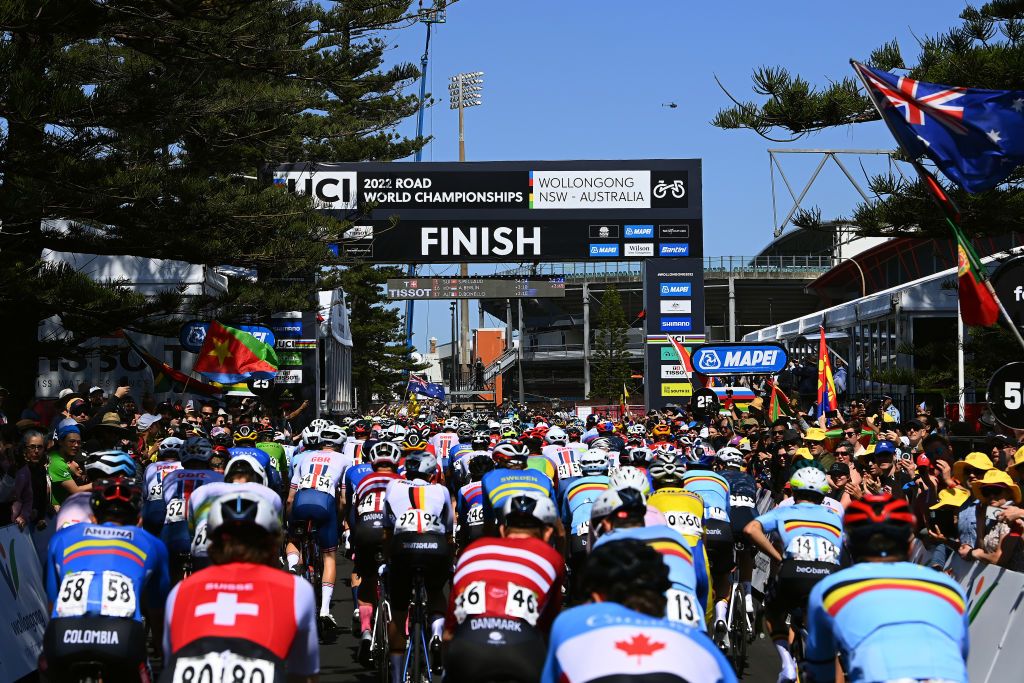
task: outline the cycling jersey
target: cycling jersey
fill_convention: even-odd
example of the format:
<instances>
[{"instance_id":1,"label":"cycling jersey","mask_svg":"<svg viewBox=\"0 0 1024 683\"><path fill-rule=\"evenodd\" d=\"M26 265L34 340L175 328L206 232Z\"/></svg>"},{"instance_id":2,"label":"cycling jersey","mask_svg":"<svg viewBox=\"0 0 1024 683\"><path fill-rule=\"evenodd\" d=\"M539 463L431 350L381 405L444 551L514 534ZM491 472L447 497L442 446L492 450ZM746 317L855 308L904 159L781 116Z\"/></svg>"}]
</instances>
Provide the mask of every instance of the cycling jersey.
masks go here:
<instances>
[{"instance_id":1,"label":"cycling jersey","mask_svg":"<svg viewBox=\"0 0 1024 683\"><path fill-rule=\"evenodd\" d=\"M567 487L562 501L561 512L561 517L568 533L574 537L581 537L585 539L589 536L591 509L598 497L608 489L610 479L605 475L589 475L577 478Z\"/></svg>"},{"instance_id":2,"label":"cycling jersey","mask_svg":"<svg viewBox=\"0 0 1024 683\"><path fill-rule=\"evenodd\" d=\"M804 502L785 507L777 507L756 518L766 534L776 533L780 540L784 560L794 560L804 562L823 562L831 564L838 564L842 540L842 519L828 508L814 503Z\"/></svg>"},{"instance_id":3,"label":"cycling jersey","mask_svg":"<svg viewBox=\"0 0 1024 683\"><path fill-rule=\"evenodd\" d=\"M460 488L456 498L456 512L459 528L460 546L465 547L470 542L482 537L485 532L485 526L483 514L483 495L482 482L477 481L469 483Z\"/></svg>"},{"instance_id":4,"label":"cycling jersey","mask_svg":"<svg viewBox=\"0 0 1024 683\"><path fill-rule=\"evenodd\" d=\"M940 572L909 562L862 563L835 573L821 580L812 591L808 605L806 666L816 682L832 683L835 676L834 656L840 653L849 683L906 680L940 680L964 683L968 681L967 669L969 615L963 590L954 580Z\"/></svg>"},{"instance_id":5,"label":"cycling jersey","mask_svg":"<svg viewBox=\"0 0 1024 683\"><path fill-rule=\"evenodd\" d=\"M223 481L223 474L210 470L196 470L176 469L165 475L163 481L163 493L166 509L161 537L170 552L178 554L189 553L191 544L191 540L186 519L188 501L194 491L204 485Z\"/></svg>"},{"instance_id":6,"label":"cycling jersey","mask_svg":"<svg viewBox=\"0 0 1024 683\"><path fill-rule=\"evenodd\" d=\"M342 448L342 452L346 459L353 465L360 464L362 460L363 445L366 441L354 438L356 437L348 437Z\"/></svg>"},{"instance_id":7,"label":"cycling jersey","mask_svg":"<svg viewBox=\"0 0 1024 683\"><path fill-rule=\"evenodd\" d=\"M57 514L55 522L55 529L59 529L79 523L92 521L91 496L91 492L79 492L68 497L61 506Z\"/></svg>"},{"instance_id":8,"label":"cycling jersey","mask_svg":"<svg viewBox=\"0 0 1024 683\"><path fill-rule=\"evenodd\" d=\"M510 497L524 493L544 494L555 503L555 490L552 480L536 469L515 470L504 468L499 468L486 473L482 479L484 520L491 522L498 521L495 511L501 511L506 500Z\"/></svg>"},{"instance_id":9,"label":"cycling jersey","mask_svg":"<svg viewBox=\"0 0 1024 683\"><path fill-rule=\"evenodd\" d=\"M554 463L549 459L541 455L530 455L527 460L527 469L537 471L543 474L553 485L554 489L557 489L559 483L558 470Z\"/></svg>"},{"instance_id":10,"label":"cycling jersey","mask_svg":"<svg viewBox=\"0 0 1024 683\"><path fill-rule=\"evenodd\" d=\"M163 495L163 481L170 472L175 470L182 469L182 464L178 461L161 460L151 463L145 468L143 494L143 500L147 502L152 501L157 501L164 502Z\"/></svg>"},{"instance_id":11,"label":"cycling jersey","mask_svg":"<svg viewBox=\"0 0 1024 683\"><path fill-rule=\"evenodd\" d=\"M655 507L662 512L668 525L683 535L692 546L703 538L704 528L704 502L698 494L685 489L674 487L667 487L657 490L648 500L648 505Z\"/></svg>"},{"instance_id":12,"label":"cycling jersey","mask_svg":"<svg viewBox=\"0 0 1024 683\"><path fill-rule=\"evenodd\" d=\"M355 491L362 479L370 475L373 471L372 467L370 463L361 463L350 468L346 471L343 478L344 486L344 499L350 507L355 500Z\"/></svg>"},{"instance_id":13,"label":"cycling jersey","mask_svg":"<svg viewBox=\"0 0 1024 683\"><path fill-rule=\"evenodd\" d=\"M443 534L449 536L453 533L454 517L449 493L443 486L426 482L421 480L394 479L387 487L384 498L385 523L396 535L406 532Z\"/></svg>"},{"instance_id":14,"label":"cycling jersey","mask_svg":"<svg viewBox=\"0 0 1024 683\"><path fill-rule=\"evenodd\" d=\"M255 447L268 455L273 466L281 478L288 475L287 455L283 445L276 442L258 442Z\"/></svg>"},{"instance_id":15,"label":"cycling jersey","mask_svg":"<svg viewBox=\"0 0 1024 683\"><path fill-rule=\"evenodd\" d=\"M704 470L687 471L683 476L683 488L698 494L703 501L706 520L729 521L730 503L730 489L728 481L718 473Z\"/></svg>"},{"instance_id":16,"label":"cycling jersey","mask_svg":"<svg viewBox=\"0 0 1024 683\"><path fill-rule=\"evenodd\" d=\"M399 479L399 475L393 471L372 472L361 480L353 495L353 502L350 509L350 523L352 530L352 546L358 550L364 546L376 546L382 542L387 524L385 509L385 495L389 484Z\"/></svg>"},{"instance_id":17,"label":"cycling jersey","mask_svg":"<svg viewBox=\"0 0 1024 683\"><path fill-rule=\"evenodd\" d=\"M542 455L550 460L556 467L561 489L563 490L574 480L583 475L578 462L579 451L568 446L554 445L547 445L542 450Z\"/></svg>"},{"instance_id":18,"label":"cycling jersey","mask_svg":"<svg viewBox=\"0 0 1024 683\"><path fill-rule=\"evenodd\" d=\"M442 467L446 469L448 456L453 446L459 443L459 438L457 433L453 432L440 432L429 439L428 442L433 448Z\"/></svg>"},{"instance_id":19,"label":"cycling jersey","mask_svg":"<svg viewBox=\"0 0 1024 683\"><path fill-rule=\"evenodd\" d=\"M105 524L81 523L57 531L50 540L47 553L46 579L47 595L52 607L51 618L88 616L128 617L141 622L143 604L153 609L162 609L170 587L167 549L158 538L139 527Z\"/></svg>"},{"instance_id":20,"label":"cycling jersey","mask_svg":"<svg viewBox=\"0 0 1024 683\"><path fill-rule=\"evenodd\" d=\"M664 619L654 618L611 602L582 605L562 613L554 622L541 683L584 683L592 681L626 681L657 683L735 683L737 679L730 665L716 645L701 631Z\"/></svg>"},{"instance_id":21,"label":"cycling jersey","mask_svg":"<svg viewBox=\"0 0 1024 683\"><path fill-rule=\"evenodd\" d=\"M283 482L281 474L274 465L270 454L263 449L252 447L233 447L228 449L229 459L237 457L244 454L253 457L263 468L267 477L269 487L275 490L281 490Z\"/></svg>"},{"instance_id":22,"label":"cycling jersey","mask_svg":"<svg viewBox=\"0 0 1024 683\"><path fill-rule=\"evenodd\" d=\"M167 600L164 637L164 675L167 681L206 681L204 668L210 668L210 681L283 681L285 668L290 675L311 676L319 673L319 647L317 634L315 600L312 587L302 578L268 566L246 563L231 563L206 568L188 577L172 590Z\"/></svg>"},{"instance_id":23,"label":"cycling jersey","mask_svg":"<svg viewBox=\"0 0 1024 683\"><path fill-rule=\"evenodd\" d=\"M469 481L471 477L469 471L469 464L472 459L481 455L490 457L490 452L486 450L466 450L458 453L449 463L449 468L451 475L451 484L460 487Z\"/></svg>"},{"instance_id":24,"label":"cycling jersey","mask_svg":"<svg viewBox=\"0 0 1024 683\"><path fill-rule=\"evenodd\" d=\"M451 462L457 458L459 454L472 451L472 445L469 443L458 442L451 446L446 456L448 466L450 466Z\"/></svg>"},{"instance_id":25,"label":"cycling jersey","mask_svg":"<svg viewBox=\"0 0 1024 683\"><path fill-rule=\"evenodd\" d=\"M845 510L840 502L829 496L825 496L822 502L822 506L828 508L841 517L844 514ZM777 507L782 508L795 504L795 499L791 498L785 498L778 503Z\"/></svg>"},{"instance_id":26,"label":"cycling jersey","mask_svg":"<svg viewBox=\"0 0 1024 683\"><path fill-rule=\"evenodd\" d=\"M192 536L191 553L194 558L206 558L208 554L209 539L207 535L207 520L210 509L214 501L219 497L223 495L245 491L259 494L273 507L277 515L281 518L283 506L280 496L274 491L266 486L255 482L236 483L216 482L201 487L195 491L189 499L187 516Z\"/></svg>"},{"instance_id":27,"label":"cycling jersey","mask_svg":"<svg viewBox=\"0 0 1024 683\"><path fill-rule=\"evenodd\" d=\"M673 585L666 591L666 617L672 621L682 623L701 630L706 630L705 618L710 602L710 583L706 567L694 550L680 533L665 525L615 529L598 539L594 547L624 539L635 539L643 542L660 553L669 569L669 578Z\"/></svg>"},{"instance_id":28,"label":"cycling jersey","mask_svg":"<svg viewBox=\"0 0 1024 683\"><path fill-rule=\"evenodd\" d=\"M321 451L306 451L299 455L294 464L290 485L292 490L299 491L307 489L322 492L334 497L348 464L347 460L342 453L334 451Z\"/></svg>"}]
</instances>

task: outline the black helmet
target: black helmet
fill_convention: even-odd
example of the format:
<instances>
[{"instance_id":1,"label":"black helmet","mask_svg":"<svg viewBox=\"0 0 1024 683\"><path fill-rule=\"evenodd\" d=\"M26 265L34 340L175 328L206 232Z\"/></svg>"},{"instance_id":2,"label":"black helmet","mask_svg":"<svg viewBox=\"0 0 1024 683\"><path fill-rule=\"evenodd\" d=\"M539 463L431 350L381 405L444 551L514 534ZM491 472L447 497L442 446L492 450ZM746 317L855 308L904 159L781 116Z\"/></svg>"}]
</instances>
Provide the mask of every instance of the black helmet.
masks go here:
<instances>
[{"instance_id":1,"label":"black helmet","mask_svg":"<svg viewBox=\"0 0 1024 683\"><path fill-rule=\"evenodd\" d=\"M256 430L252 425L246 424L237 426L233 433L233 439L236 445L244 446L245 445L252 446L258 441L258 434Z\"/></svg>"},{"instance_id":2,"label":"black helmet","mask_svg":"<svg viewBox=\"0 0 1024 683\"><path fill-rule=\"evenodd\" d=\"M479 454L471 458L468 464L468 469L470 476L473 481L478 481L488 472L495 469L495 464L492 458L486 454Z\"/></svg>"},{"instance_id":3,"label":"black helmet","mask_svg":"<svg viewBox=\"0 0 1024 683\"><path fill-rule=\"evenodd\" d=\"M96 519L102 519L113 518L126 524L138 519L142 500L142 492L140 487L131 480L124 477L118 477L114 479L105 479L94 482L90 502L90 506Z\"/></svg>"}]
</instances>

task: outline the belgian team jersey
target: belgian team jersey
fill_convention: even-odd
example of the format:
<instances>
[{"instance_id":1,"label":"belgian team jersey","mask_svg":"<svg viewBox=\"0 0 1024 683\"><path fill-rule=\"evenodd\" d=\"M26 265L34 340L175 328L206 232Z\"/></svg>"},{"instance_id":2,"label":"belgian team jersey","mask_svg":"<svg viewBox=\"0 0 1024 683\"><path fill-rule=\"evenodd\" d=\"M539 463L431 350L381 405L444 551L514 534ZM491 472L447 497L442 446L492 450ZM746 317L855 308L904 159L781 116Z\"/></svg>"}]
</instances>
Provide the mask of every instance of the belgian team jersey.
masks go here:
<instances>
[{"instance_id":1,"label":"belgian team jersey","mask_svg":"<svg viewBox=\"0 0 1024 683\"><path fill-rule=\"evenodd\" d=\"M779 536L783 558L804 561L825 562L831 564L838 564L842 541L842 519L826 506L804 502L784 507L777 507L756 518L763 528L766 534L775 533Z\"/></svg>"},{"instance_id":2,"label":"belgian team jersey","mask_svg":"<svg viewBox=\"0 0 1024 683\"><path fill-rule=\"evenodd\" d=\"M565 491L561 508L561 517L570 535L589 535L591 512L593 504L601 494L608 490L609 478L605 475L591 475L577 478Z\"/></svg>"},{"instance_id":3,"label":"belgian team jersey","mask_svg":"<svg viewBox=\"0 0 1024 683\"><path fill-rule=\"evenodd\" d=\"M450 536L454 528L454 515L451 505L450 493L444 486L419 480L394 479L389 484L385 492L384 501L385 508L384 513L385 523L397 534L409 532L420 533L438 533Z\"/></svg>"},{"instance_id":4,"label":"belgian team jersey","mask_svg":"<svg viewBox=\"0 0 1024 683\"><path fill-rule=\"evenodd\" d=\"M541 683L586 683L594 681L627 681L639 683L736 683L737 679L730 665L714 642L703 632L669 620L651 617L610 601L583 605L563 612L554 622Z\"/></svg>"},{"instance_id":5,"label":"belgian team jersey","mask_svg":"<svg viewBox=\"0 0 1024 683\"><path fill-rule=\"evenodd\" d=\"M730 505L730 489L728 481L717 473L705 470L694 470L686 472L683 476L683 488L696 493L700 496L704 504L705 519L729 522Z\"/></svg>"},{"instance_id":6,"label":"belgian team jersey","mask_svg":"<svg viewBox=\"0 0 1024 683\"><path fill-rule=\"evenodd\" d=\"M533 469L517 470L502 468L493 470L484 475L482 480L483 500L483 514L486 521L498 521L496 511L501 511L506 500L510 497L527 493L546 495L555 504L555 492L552 480L539 471Z\"/></svg>"},{"instance_id":7,"label":"belgian team jersey","mask_svg":"<svg viewBox=\"0 0 1024 683\"><path fill-rule=\"evenodd\" d=\"M546 632L561 606L561 587L564 580L564 563L560 554L549 545L536 538L501 539L497 538L484 538L473 543L460 555L455 571L446 622L449 629L478 618L488 618L521 620L536 628Z\"/></svg>"},{"instance_id":8,"label":"belgian team jersey","mask_svg":"<svg viewBox=\"0 0 1024 683\"><path fill-rule=\"evenodd\" d=\"M170 589L167 549L159 539L140 527L105 524L80 523L57 531L50 540L47 553L46 586L48 599L52 606L51 618L93 616L127 617L141 622L143 605L161 610Z\"/></svg>"},{"instance_id":9,"label":"belgian team jersey","mask_svg":"<svg viewBox=\"0 0 1024 683\"><path fill-rule=\"evenodd\" d=\"M816 682L832 683L835 677L834 656L840 653L849 683L904 680L936 680L968 683L965 663L968 653L969 614L962 589L953 579L935 570L908 562L862 563L834 573L818 582L811 593L808 605L808 635L806 647L806 666Z\"/></svg>"}]
</instances>

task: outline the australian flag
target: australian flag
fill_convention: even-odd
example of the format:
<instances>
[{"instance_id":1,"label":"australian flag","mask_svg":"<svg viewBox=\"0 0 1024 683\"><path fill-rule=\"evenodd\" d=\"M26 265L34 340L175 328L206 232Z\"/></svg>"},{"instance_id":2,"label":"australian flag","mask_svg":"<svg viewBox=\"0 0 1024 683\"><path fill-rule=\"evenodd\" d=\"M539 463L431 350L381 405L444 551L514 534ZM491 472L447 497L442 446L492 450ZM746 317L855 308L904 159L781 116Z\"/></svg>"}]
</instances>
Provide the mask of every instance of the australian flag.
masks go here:
<instances>
[{"instance_id":1,"label":"australian flag","mask_svg":"<svg viewBox=\"0 0 1024 683\"><path fill-rule=\"evenodd\" d=\"M945 175L968 192L981 192L999 185L1024 159L1024 91L989 90L938 85L902 77L852 61L852 65L865 84L868 93L899 144L915 161L927 155Z\"/></svg>"},{"instance_id":2,"label":"australian flag","mask_svg":"<svg viewBox=\"0 0 1024 683\"><path fill-rule=\"evenodd\" d=\"M441 384L428 382L417 375L410 373L408 383L407 392L440 400L445 400L445 391Z\"/></svg>"}]
</instances>

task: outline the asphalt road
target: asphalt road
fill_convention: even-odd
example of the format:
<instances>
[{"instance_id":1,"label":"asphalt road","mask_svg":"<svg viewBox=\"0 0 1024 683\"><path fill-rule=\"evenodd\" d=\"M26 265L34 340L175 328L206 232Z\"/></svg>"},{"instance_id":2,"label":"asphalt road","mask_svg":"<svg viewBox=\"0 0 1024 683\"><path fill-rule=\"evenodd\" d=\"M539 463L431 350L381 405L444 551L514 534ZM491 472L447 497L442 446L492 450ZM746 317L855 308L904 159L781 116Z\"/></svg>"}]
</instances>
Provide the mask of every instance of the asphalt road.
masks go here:
<instances>
[{"instance_id":1,"label":"asphalt road","mask_svg":"<svg viewBox=\"0 0 1024 683\"><path fill-rule=\"evenodd\" d=\"M339 556L339 579L332 605L332 611L339 624L339 631L321 642L321 680L325 683L355 682L370 683L374 680L371 672L360 666L356 660L358 645L358 636L351 633L351 618L353 607L348 579L351 569L350 563ZM778 658L770 641L766 638L759 638L749 647L750 663L742 678L745 683L775 683L779 672Z\"/></svg>"}]
</instances>

